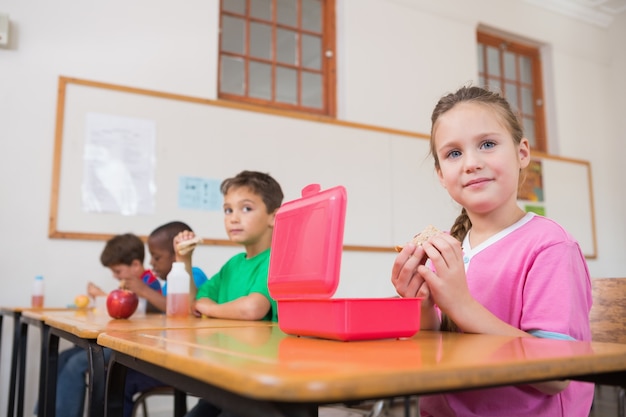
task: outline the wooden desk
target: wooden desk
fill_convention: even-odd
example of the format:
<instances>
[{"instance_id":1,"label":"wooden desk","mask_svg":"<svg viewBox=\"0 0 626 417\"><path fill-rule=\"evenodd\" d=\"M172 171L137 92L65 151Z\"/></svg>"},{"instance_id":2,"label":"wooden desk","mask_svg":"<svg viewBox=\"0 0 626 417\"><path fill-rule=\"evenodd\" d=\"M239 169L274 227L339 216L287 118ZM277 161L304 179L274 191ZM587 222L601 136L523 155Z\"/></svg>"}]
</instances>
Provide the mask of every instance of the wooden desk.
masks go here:
<instances>
[{"instance_id":1,"label":"wooden desk","mask_svg":"<svg viewBox=\"0 0 626 417\"><path fill-rule=\"evenodd\" d=\"M162 314L151 314L132 317L126 320L122 319L112 319L105 313L98 314L91 310L76 310L63 312L53 312L44 316L45 325L49 327L49 332L46 346L41 348L47 350L45 378L45 400L43 416L49 417L55 415L56 385L58 366L58 351L59 339L63 338L85 349L88 355L88 367L89 382L87 395L88 399L88 414L92 417L104 416L105 369L103 348L96 341L98 335L105 331L126 332L144 329L191 329L211 327L234 327L243 325L265 327L274 325L270 322L245 322L233 320L225 320L189 317L185 318L169 318Z\"/></svg>"},{"instance_id":2,"label":"wooden desk","mask_svg":"<svg viewBox=\"0 0 626 417\"><path fill-rule=\"evenodd\" d=\"M157 378L167 380L171 385L201 397L242 416L316 416L319 405L357 400L374 399L406 395L435 393L527 383L564 378L616 384L626 379L626 345L549 340L545 339L431 332L422 331L412 339L353 342L343 342L287 336L277 328L235 328L121 332L105 332L98 337L98 343L113 350L108 370L106 413L108 417L120 416L123 397L123 375L127 366Z\"/></svg>"}]
</instances>

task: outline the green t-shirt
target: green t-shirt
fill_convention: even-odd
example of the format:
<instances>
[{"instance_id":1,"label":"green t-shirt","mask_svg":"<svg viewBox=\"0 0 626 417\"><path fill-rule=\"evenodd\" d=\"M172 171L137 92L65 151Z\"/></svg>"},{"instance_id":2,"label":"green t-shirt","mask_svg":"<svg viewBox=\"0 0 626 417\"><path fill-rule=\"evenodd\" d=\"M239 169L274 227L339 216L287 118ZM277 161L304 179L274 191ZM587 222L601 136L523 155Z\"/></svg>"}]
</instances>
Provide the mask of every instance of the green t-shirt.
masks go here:
<instances>
[{"instance_id":1,"label":"green t-shirt","mask_svg":"<svg viewBox=\"0 0 626 417\"><path fill-rule=\"evenodd\" d=\"M268 277L270 249L267 250L250 259L246 259L246 253L241 253L234 256L209 280L199 287L196 298L208 298L219 304L229 302L252 293L259 293L263 295L270 301L271 309L263 319L277 322L277 306L275 301L269 296L268 281Z\"/></svg>"}]
</instances>

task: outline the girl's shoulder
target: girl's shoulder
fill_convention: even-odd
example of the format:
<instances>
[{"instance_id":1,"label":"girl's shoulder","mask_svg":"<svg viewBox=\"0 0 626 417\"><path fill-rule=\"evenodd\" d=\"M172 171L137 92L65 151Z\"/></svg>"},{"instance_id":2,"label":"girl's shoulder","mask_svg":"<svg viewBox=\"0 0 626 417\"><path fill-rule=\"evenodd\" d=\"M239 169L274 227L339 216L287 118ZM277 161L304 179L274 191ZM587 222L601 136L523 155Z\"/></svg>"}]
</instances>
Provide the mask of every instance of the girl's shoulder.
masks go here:
<instances>
[{"instance_id":1,"label":"girl's shoulder","mask_svg":"<svg viewBox=\"0 0 626 417\"><path fill-rule=\"evenodd\" d=\"M579 248L578 242L564 227L554 220L540 215L535 214L528 222L510 235L520 244L524 244L537 250L542 250L555 245L564 245L570 247L575 247Z\"/></svg>"},{"instance_id":2,"label":"girl's shoulder","mask_svg":"<svg viewBox=\"0 0 626 417\"><path fill-rule=\"evenodd\" d=\"M573 238L570 234L564 227L554 220L547 217L535 214L532 214L532 218L526 223L527 228L533 231L541 230L542 232L539 236L544 237L550 236L559 239L569 240L573 240Z\"/></svg>"}]
</instances>

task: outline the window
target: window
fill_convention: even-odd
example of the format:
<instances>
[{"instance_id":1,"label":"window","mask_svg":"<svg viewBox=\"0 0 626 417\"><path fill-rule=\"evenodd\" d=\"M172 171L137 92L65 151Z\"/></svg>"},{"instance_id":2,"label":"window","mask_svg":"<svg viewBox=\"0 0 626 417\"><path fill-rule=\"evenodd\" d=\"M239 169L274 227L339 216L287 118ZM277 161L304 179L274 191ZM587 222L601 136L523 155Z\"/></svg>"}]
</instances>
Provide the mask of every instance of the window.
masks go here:
<instances>
[{"instance_id":1,"label":"window","mask_svg":"<svg viewBox=\"0 0 626 417\"><path fill-rule=\"evenodd\" d=\"M547 152L547 147L545 129L545 122L540 53L538 47L527 45L495 35L478 32L477 38L478 46L479 81L480 85L502 93L517 112L523 124L524 133L529 140L531 148L538 151Z\"/></svg>"},{"instance_id":2,"label":"window","mask_svg":"<svg viewBox=\"0 0 626 417\"><path fill-rule=\"evenodd\" d=\"M219 98L234 100L291 110L335 116L334 0L221 0L219 74Z\"/></svg>"}]
</instances>

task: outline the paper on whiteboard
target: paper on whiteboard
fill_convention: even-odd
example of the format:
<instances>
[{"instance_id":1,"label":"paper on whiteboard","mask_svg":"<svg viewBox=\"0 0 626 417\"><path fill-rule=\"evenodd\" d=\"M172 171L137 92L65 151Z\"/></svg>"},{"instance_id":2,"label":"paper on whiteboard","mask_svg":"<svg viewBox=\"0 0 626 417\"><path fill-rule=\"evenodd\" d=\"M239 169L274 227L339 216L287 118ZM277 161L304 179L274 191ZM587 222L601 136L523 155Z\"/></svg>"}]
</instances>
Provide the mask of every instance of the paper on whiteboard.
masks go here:
<instances>
[{"instance_id":1,"label":"paper on whiteboard","mask_svg":"<svg viewBox=\"0 0 626 417\"><path fill-rule=\"evenodd\" d=\"M156 186L154 180L155 162L156 123L152 121L97 113L88 113L86 117L86 135L84 153L84 172L82 186L82 205L85 212L116 213L129 216L151 214L155 211L155 201Z\"/></svg>"}]
</instances>

